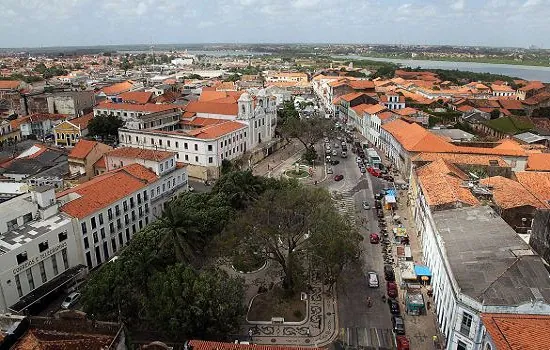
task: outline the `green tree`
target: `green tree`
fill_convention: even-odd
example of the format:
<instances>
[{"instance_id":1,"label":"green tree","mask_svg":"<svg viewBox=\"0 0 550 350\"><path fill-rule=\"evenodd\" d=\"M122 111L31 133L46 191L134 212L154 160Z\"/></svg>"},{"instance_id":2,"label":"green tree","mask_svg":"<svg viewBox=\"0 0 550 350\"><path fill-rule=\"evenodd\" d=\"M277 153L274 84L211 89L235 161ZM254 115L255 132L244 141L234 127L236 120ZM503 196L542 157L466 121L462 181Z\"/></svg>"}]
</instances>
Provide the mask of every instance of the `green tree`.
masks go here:
<instances>
[{"instance_id":1,"label":"green tree","mask_svg":"<svg viewBox=\"0 0 550 350\"><path fill-rule=\"evenodd\" d=\"M212 194L204 193L183 193L168 204L159 220L152 224L153 229L161 232L163 236L161 243L162 247L173 247L177 261L184 262L196 266L200 265L200 259L205 253L204 249L214 236L222 230L229 218L232 211L225 196L216 193Z\"/></svg>"},{"instance_id":2,"label":"green tree","mask_svg":"<svg viewBox=\"0 0 550 350\"><path fill-rule=\"evenodd\" d=\"M498 109L493 109L490 113L490 118L492 119L496 119L500 117L500 110Z\"/></svg>"},{"instance_id":3,"label":"green tree","mask_svg":"<svg viewBox=\"0 0 550 350\"><path fill-rule=\"evenodd\" d=\"M241 254L258 254L279 264L284 273L283 287L287 290L293 290L299 281L296 277L302 274L304 267L304 261L310 253L320 257L320 250L328 247L333 251L338 244L345 244L348 248L348 242L341 241L342 237L348 239L348 236L356 237L357 233L340 217L333 205L332 199L326 190L315 187L305 187L294 181L287 181L279 180L279 188L268 188L253 205L251 205L228 226L224 238L224 243L228 244L227 252L231 252L233 256ZM330 261L323 265L323 271L330 269L330 276L335 276L337 271L336 266L344 266L348 261L348 253L344 254L343 260L338 260L337 256L332 255L327 252L323 257L330 257ZM330 236L334 236L334 242L330 240ZM357 241L349 237L350 242Z\"/></svg>"},{"instance_id":4,"label":"green tree","mask_svg":"<svg viewBox=\"0 0 550 350\"><path fill-rule=\"evenodd\" d=\"M237 74L232 74L223 80L225 81L223 82L235 82L240 80L240 76Z\"/></svg>"},{"instance_id":5,"label":"green tree","mask_svg":"<svg viewBox=\"0 0 550 350\"><path fill-rule=\"evenodd\" d=\"M265 184L264 179L253 175L252 171L248 170L246 171L232 171L219 178L213 188L213 193L218 193L226 197L233 208L242 209L259 198L260 194L265 190Z\"/></svg>"},{"instance_id":6,"label":"green tree","mask_svg":"<svg viewBox=\"0 0 550 350\"><path fill-rule=\"evenodd\" d=\"M89 134L93 136L99 136L103 138L112 137L117 137L118 133L118 129L122 127L124 123L120 117L112 115L97 115L89 122L88 127Z\"/></svg>"},{"instance_id":7,"label":"green tree","mask_svg":"<svg viewBox=\"0 0 550 350\"><path fill-rule=\"evenodd\" d=\"M120 64L119 63L119 68L123 70L124 70L124 74L126 74L128 70L133 68L133 64L131 63L130 62L127 57L124 57Z\"/></svg>"}]
</instances>

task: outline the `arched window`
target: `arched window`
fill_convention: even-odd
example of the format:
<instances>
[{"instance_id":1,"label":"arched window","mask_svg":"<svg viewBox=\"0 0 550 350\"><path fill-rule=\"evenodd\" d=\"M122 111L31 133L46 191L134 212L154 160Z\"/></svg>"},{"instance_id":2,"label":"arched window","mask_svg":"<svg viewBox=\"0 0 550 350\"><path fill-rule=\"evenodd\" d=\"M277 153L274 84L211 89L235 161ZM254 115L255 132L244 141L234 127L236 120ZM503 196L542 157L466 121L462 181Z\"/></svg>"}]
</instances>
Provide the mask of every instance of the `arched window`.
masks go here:
<instances>
[{"instance_id":1,"label":"arched window","mask_svg":"<svg viewBox=\"0 0 550 350\"><path fill-rule=\"evenodd\" d=\"M492 348L490 344L488 343L487 342L484 349L487 350L492 350Z\"/></svg>"},{"instance_id":2,"label":"arched window","mask_svg":"<svg viewBox=\"0 0 550 350\"><path fill-rule=\"evenodd\" d=\"M244 104L242 106L242 113L245 113L246 112L246 108Z\"/></svg>"}]
</instances>

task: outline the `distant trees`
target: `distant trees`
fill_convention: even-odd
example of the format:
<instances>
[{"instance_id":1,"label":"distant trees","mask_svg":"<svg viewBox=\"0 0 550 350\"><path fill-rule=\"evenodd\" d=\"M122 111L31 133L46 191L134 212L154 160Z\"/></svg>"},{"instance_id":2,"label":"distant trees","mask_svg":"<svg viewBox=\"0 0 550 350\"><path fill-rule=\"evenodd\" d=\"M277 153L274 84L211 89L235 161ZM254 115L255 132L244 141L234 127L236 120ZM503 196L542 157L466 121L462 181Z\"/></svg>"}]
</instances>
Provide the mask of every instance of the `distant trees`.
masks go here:
<instances>
[{"instance_id":1,"label":"distant trees","mask_svg":"<svg viewBox=\"0 0 550 350\"><path fill-rule=\"evenodd\" d=\"M101 114L91 119L88 125L88 131L91 136L99 136L103 138L114 137L116 138L118 135L118 129L122 127L124 123L120 117L112 115L105 115Z\"/></svg>"},{"instance_id":2,"label":"distant trees","mask_svg":"<svg viewBox=\"0 0 550 350\"><path fill-rule=\"evenodd\" d=\"M59 76L68 74L68 71L61 67L55 65L50 67L46 67L45 63L40 63L35 66L33 70L38 73L41 74L44 79L48 79L53 77L55 76Z\"/></svg>"}]
</instances>

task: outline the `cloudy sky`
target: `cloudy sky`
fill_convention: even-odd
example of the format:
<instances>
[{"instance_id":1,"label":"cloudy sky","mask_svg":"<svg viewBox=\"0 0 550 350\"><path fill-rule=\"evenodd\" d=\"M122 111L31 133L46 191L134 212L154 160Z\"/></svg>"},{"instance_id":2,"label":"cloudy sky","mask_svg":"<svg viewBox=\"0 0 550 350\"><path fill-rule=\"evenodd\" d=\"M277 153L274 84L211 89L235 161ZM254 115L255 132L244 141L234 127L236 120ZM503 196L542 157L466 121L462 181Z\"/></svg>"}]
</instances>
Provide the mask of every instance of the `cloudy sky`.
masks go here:
<instances>
[{"instance_id":1,"label":"cloudy sky","mask_svg":"<svg viewBox=\"0 0 550 350\"><path fill-rule=\"evenodd\" d=\"M297 42L423 44L439 44L513 46L526 47L533 45L550 48L550 0L286 0L20 0L0 0L0 47L29 47L114 44L189 43L280 43Z\"/></svg>"}]
</instances>

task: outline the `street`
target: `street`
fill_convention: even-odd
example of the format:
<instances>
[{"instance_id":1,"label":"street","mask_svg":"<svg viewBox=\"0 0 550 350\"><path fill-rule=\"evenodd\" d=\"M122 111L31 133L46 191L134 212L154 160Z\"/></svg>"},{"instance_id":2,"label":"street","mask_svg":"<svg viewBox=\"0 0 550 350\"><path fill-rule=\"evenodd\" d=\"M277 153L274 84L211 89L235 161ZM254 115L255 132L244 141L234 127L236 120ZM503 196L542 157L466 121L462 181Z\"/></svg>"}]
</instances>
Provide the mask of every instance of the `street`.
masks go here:
<instances>
[{"instance_id":1,"label":"street","mask_svg":"<svg viewBox=\"0 0 550 350\"><path fill-rule=\"evenodd\" d=\"M383 262L380 244L370 244L368 235L379 231L374 209L364 210L362 206L362 201L367 200L370 205L374 207L374 194L379 192L388 185L387 181L371 176L368 172L362 175L356 162L356 155L350 152L348 158L334 157L341 162L332 166L334 173L325 180L321 185L329 190L337 199L337 206L342 213L348 215L353 222L357 225L363 238L361 264L349 267L344 271L338 284L338 300L340 339L346 344L353 347L364 346L373 346L383 348L391 348L392 341L390 313L387 303L383 302L382 297L385 293L385 282L383 272ZM375 271L379 277L379 288L369 288L366 276L368 271ZM343 180L336 182L333 177L339 174L344 175ZM372 307L367 307L367 300L370 296L372 303ZM351 144L347 147L351 151ZM330 140L333 145L335 140Z\"/></svg>"}]
</instances>

